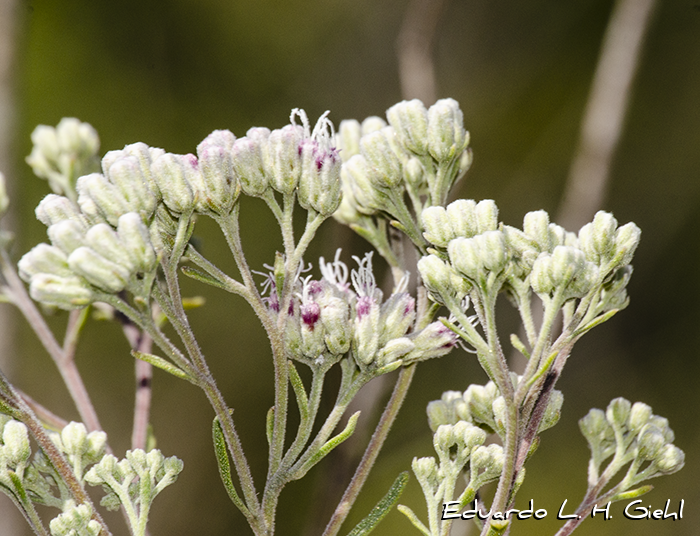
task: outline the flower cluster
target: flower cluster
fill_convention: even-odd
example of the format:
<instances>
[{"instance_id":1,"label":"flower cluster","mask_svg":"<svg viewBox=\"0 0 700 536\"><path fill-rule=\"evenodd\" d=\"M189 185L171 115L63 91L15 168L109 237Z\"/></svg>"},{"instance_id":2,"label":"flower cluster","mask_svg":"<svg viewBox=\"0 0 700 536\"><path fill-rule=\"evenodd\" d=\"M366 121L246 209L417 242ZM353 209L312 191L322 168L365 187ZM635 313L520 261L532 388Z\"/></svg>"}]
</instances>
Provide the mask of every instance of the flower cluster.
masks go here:
<instances>
[{"instance_id":1,"label":"flower cluster","mask_svg":"<svg viewBox=\"0 0 700 536\"><path fill-rule=\"evenodd\" d=\"M468 148L469 135L463 126L463 116L457 102L452 99L441 99L428 109L419 100L403 101L387 110L388 124L380 117L369 117L361 124L354 120L341 121L337 145L344 163L341 173L343 183L343 202L334 216L343 223L359 228L371 229L370 216L386 214L398 222L400 226L417 245L424 244L418 232L421 212L425 207L444 204L451 188L470 166L472 157ZM405 193L412 203L412 213L405 204Z\"/></svg>"},{"instance_id":2,"label":"flower cluster","mask_svg":"<svg viewBox=\"0 0 700 536\"><path fill-rule=\"evenodd\" d=\"M615 487L617 493L623 492L643 481L658 476L675 473L683 467L685 459L684 452L673 444L674 434L665 418L653 414L650 406L640 402L632 404L624 398L617 398L610 402L606 410L593 409L578 422L582 433L586 438L591 451L591 459L588 478L590 487L596 486L601 479L605 479L604 484L616 473L626 465L631 464L622 482ZM604 472L600 473L601 464L612 456L611 460Z\"/></svg>"},{"instance_id":3,"label":"flower cluster","mask_svg":"<svg viewBox=\"0 0 700 536\"><path fill-rule=\"evenodd\" d=\"M296 293L289 306L285 332L285 347L290 357L307 363L320 365L335 362L343 355L350 351L358 367L363 371L369 367L378 368L400 361L406 364L444 355L456 345L456 335L440 322L435 322L420 330L415 330L416 313L414 300L406 290L407 276L399 283L389 298L383 301L383 292L377 286L372 268L372 253L367 254L363 259L355 258L359 268L352 271L339 259L339 250L333 262L326 263L321 257L320 264L323 277L319 280L298 277L296 285ZM266 300L271 314L276 315L280 307L273 276L271 274L265 282L269 287L270 295Z\"/></svg>"}]
</instances>

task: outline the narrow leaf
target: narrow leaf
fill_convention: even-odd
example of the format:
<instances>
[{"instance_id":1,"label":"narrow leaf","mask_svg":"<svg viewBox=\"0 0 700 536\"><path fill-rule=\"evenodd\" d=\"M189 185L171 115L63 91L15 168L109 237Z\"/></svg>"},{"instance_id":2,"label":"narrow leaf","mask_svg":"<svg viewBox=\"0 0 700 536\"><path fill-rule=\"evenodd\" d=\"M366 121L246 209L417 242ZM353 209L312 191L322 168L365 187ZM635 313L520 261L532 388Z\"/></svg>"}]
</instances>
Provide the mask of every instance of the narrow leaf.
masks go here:
<instances>
[{"instance_id":1,"label":"narrow leaf","mask_svg":"<svg viewBox=\"0 0 700 536\"><path fill-rule=\"evenodd\" d=\"M368 516L355 526L348 536L363 536L369 534L381 521L385 517L398 501L408 482L409 478L408 472L404 471L398 476L385 496L377 503Z\"/></svg>"},{"instance_id":2,"label":"narrow leaf","mask_svg":"<svg viewBox=\"0 0 700 536\"><path fill-rule=\"evenodd\" d=\"M194 378L181 369L171 363L160 357L155 355L132 350L132 355L136 358L151 364L177 377L194 383Z\"/></svg>"},{"instance_id":3,"label":"narrow leaf","mask_svg":"<svg viewBox=\"0 0 700 536\"><path fill-rule=\"evenodd\" d=\"M273 405L268 411L266 415L266 434L268 445L272 445L272 440L274 428L274 422L275 408Z\"/></svg>"},{"instance_id":4,"label":"narrow leaf","mask_svg":"<svg viewBox=\"0 0 700 536\"><path fill-rule=\"evenodd\" d=\"M584 326L580 327L574 332L573 336L577 337L581 335L595 327L605 322L611 318L617 313L619 312L619 309L613 309L597 317L590 322Z\"/></svg>"},{"instance_id":5,"label":"narrow leaf","mask_svg":"<svg viewBox=\"0 0 700 536\"><path fill-rule=\"evenodd\" d=\"M413 525L425 536L431 536L431 534L427 527L421 522L411 508L403 505L398 505L397 509L406 516Z\"/></svg>"},{"instance_id":6,"label":"narrow leaf","mask_svg":"<svg viewBox=\"0 0 700 536\"><path fill-rule=\"evenodd\" d=\"M623 500L635 499L642 496L649 492L653 489L653 485L646 485L639 488L632 490L616 494L609 500L612 502Z\"/></svg>"},{"instance_id":7,"label":"narrow leaf","mask_svg":"<svg viewBox=\"0 0 700 536\"><path fill-rule=\"evenodd\" d=\"M289 360L288 364L289 374L289 379L295 394L302 422L307 421L309 412L308 401L308 397L303 383L293 363Z\"/></svg>"},{"instance_id":8,"label":"narrow leaf","mask_svg":"<svg viewBox=\"0 0 700 536\"><path fill-rule=\"evenodd\" d=\"M350 417L346 426L343 431L329 440L303 465L297 478L301 478L309 469L315 465L335 448L351 436L355 429L361 411L358 411Z\"/></svg>"},{"instance_id":9,"label":"narrow leaf","mask_svg":"<svg viewBox=\"0 0 700 536\"><path fill-rule=\"evenodd\" d=\"M191 278L209 285L226 290L228 290L228 287L224 283L210 275L201 271L196 269L189 266L182 266L181 270L183 274Z\"/></svg>"},{"instance_id":10,"label":"narrow leaf","mask_svg":"<svg viewBox=\"0 0 700 536\"><path fill-rule=\"evenodd\" d=\"M213 440L220 476L229 497L235 506L247 517L249 517L249 511L241 499L236 490L231 477L231 472L226 443L219 419L216 417L213 422L212 430Z\"/></svg>"},{"instance_id":11,"label":"narrow leaf","mask_svg":"<svg viewBox=\"0 0 700 536\"><path fill-rule=\"evenodd\" d=\"M512 346L525 357L529 360L530 358L530 354L527 350L524 344L516 334L510 334L510 341Z\"/></svg>"}]
</instances>

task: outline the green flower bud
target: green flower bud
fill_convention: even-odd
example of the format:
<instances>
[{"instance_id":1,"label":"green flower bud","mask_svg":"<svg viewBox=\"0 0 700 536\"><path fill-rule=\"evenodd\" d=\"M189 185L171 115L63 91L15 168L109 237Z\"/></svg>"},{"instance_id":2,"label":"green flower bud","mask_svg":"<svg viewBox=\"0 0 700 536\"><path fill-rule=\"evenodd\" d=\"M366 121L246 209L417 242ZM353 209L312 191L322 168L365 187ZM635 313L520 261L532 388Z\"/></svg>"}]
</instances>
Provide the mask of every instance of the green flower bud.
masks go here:
<instances>
[{"instance_id":1,"label":"green flower bud","mask_svg":"<svg viewBox=\"0 0 700 536\"><path fill-rule=\"evenodd\" d=\"M58 247L67 255L79 247L85 245L85 231L84 226L74 220L64 220L50 226L47 232L52 244Z\"/></svg>"},{"instance_id":2,"label":"green flower bud","mask_svg":"<svg viewBox=\"0 0 700 536\"><path fill-rule=\"evenodd\" d=\"M484 233L488 231L495 231L498 227L498 209L494 201L487 199L488 200L483 200L477 203L475 207L475 216L477 224L478 233Z\"/></svg>"},{"instance_id":3,"label":"green flower bud","mask_svg":"<svg viewBox=\"0 0 700 536\"><path fill-rule=\"evenodd\" d=\"M35 211L36 216L38 220L48 227L64 220L72 220L80 224L81 226L86 227L85 220L74 204L66 197L53 194L49 194L40 202Z\"/></svg>"},{"instance_id":4,"label":"green flower bud","mask_svg":"<svg viewBox=\"0 0 700 536\"><path fill-rule=\"evenodd\" d=\"M97 173L79 177L76 187L78 194L78 204L83 214L92 222L106 221L115 227L119 216L131 210L126 200L116 186L110 182L102 175Z\"/></svg>"},{"instance_id":5,"label":"green flower bud","mask_svg":"<svg viewBox=\"0 0 700 536\"><path fill-rule=\"evenodd\" d=\"M87 448L85 452L85 456L89 463L96 462L101 459L105 452L107 437L105 432L101 431L92 431L87 436Z\"/></svg>"},{"instance_id":6,"label":"green flower bud","mask_svg":"<svg viewBox=\"0 0 700 536\"><path fill-rule=\"evenodd\" d=\"M495 398L492 404L492 407L494 422L496 426L495 430L502 438L505 433L506 405L505 400L503 396L498 396L500 397Z\"/></svg>"},{"instance_id":7,"label":"green flower bud","mask_svg":"<svg viewBox=\"0 0 700 536\"><path fill-rule=\"evenodd\" d=\"M561 410L564 399L563 393L558 390L552 390L551 395L538 429L538 433L540 433L555 426L559 420L561 415Z\"/></svg>"},{"instance_id":8,"label":"green flower bud","mask_svg":"<svg viewBox=\"0 0 700 536\"><path fill-rule=\"evenodd\" d=\"M43 273L66 277L74 275L69 267L67 258L63 251L57 247L41 243L36 246L22 257L18 263L19 273L20 277L25 281L29 282L33 276Z\"/></svg>"},{"instance_id":9,"label":"green flower bud","mask_svg":"<svg viewBox=\"0 0 700 536\"><path fill-rule=\"evenodd\" d=\"M115 293L119 292L125 288L129 279L130 274L128 269L105 258L93 250L87 247L80 247L71 253L68 259L68 263L72 271L83 277L91 284L109 293Z\"/></svg>"},{"instance_id":10,"label":"green flower bud","mask_svg":"<svg viewBox=\"0 0 700 536\"><path fill-rule=\"evenodd\" d=\"M269 130L265 128L257 128L249 130L246 137L237 139L234 144L231 150L233 159L232 162L234 170L240 181L241 186L245 194L252 196L260 196L266 191L269 186L269 181L267 176L263 158L263 145L267 145L267 139L269 136Z\"/></svg>"},{"instance_id":11,"label":"green flower bud","mask_svg":"<svg viewBox=\"0 0 700 536\"><path fill-rule=\"evenodd\" d=\"M652 425L659 429L663 434L666 442L669 443L674 441L675 437L674 433L670 427L667 419L660 416L654 415L649 419L648 424Z\"/></svg>"},{"instance_id":12,"label":"green flower bud","mask_svg":"<svg viewBox=\"0 0 700 536\"><path fill-rule=\"evenodd\" d=\"M375 358L379 349L379 337L381 329L379 321L380 319L380 308L378 304L368 296L363 296L358 301L356 307L356 317L354 321L354 332L352 348L353 356L361 367L369 365Z\"/></svg>"},{"instance_id":13,"label":"green flower bud","mask_svg":"<svg viewBox=\"0 0 700 536\"><path fill-rule=\"evenodd\" d=\"M581 296L588 292L597 274L594 270L596 266L586 262L585 255L578 249L565 246L556 246L552 254L549 269L551 280L555 287L564 286L568 286L574 279L576 283L570 287L576 290L576 294Z\"/></svg>"},{"instance_id":14,"label":"green flower bud","mask_svg":"<svg viewBox=\"0 0 700 536\"><path fill-rule=\"evenodd\" d=\"M387 125L386 121L380 117L376 116L368 116L362 123L362 135L364 136L371 133L382 129L386 127Z\"/></svg>"},{"instance_id":15,"label":"green flower bud","mask_svg":"<svg viewBox=\"0 0 700 536\"><path fill-rule=\"evenodd\" d=\"M451 448L455 443L456 439L453 432L454 425L448 424L450 425L439 425L433 436L433 442L435 450L439 453L449 453Z\"/></svg>"},{"instance_id":16,"label":"green flower bud","mask_svg":"<svg viewBox=\"0 0 700 536\"><path fill-rule=\"evenodd\" d=\"M656 458L661 450L667 443L662 432L655 426L647 424L642 429L638 438L638 456L643 460L652 460Z\"/></svg>"},{"instance_id":17,"label":"green flower bud","mask_svg":"<svg viewBox=\"0 0 700 536\"><path fill-rule=\"evenodd\" d=\"M107 454L85 474L84 479L86 482L94 486L103 484L111 477L112 477L120 481L123 476L120 471L117 458L111 454Z\"/></svg>"},{"instance_id":18,"label":"green flower bud","mask_svg":"<svg viewBox=\"0 0 700 536\"><path fill-rule=\"evenodd\" d=\"M493 414L493 402L498 396L498 390L493 382L489 382L484 386L473 384L468 387L463 396L473 420L476 423L484 424L495 430L495 424Z\"/></svg>"},{"instance_id":19,"label":"green flower bud","mask_svg":"<svg viewBox=\"0 0 700 536\"><path fill-rule=\"evenodd\" d=\"M629 428L630 432L637 433L648 422L652 415L652 408L646 404L640 402L636 402L631 407L629 419Z\"/></svg>"},{"instance_id":20,"label":"green flower bud","mask_svg":"<svg viewBox=\"0 0 700 536\"><path fill-rule=\"evenodd\" d=\"M175 214L182 214L192 209L194 202L194 194L191 184L196 182L196 176L199 172L197 160L194 155L180 155L165 153L157 158L153 163L151 168L154 179L162 196L164 204ZM116 227L116 221L112 224ZM127 210L123 213L131 211Z\"/></svg>"},{"instance_id":21,"label":"green flower bud","mask_svg":"<svg viewBox=\"0 0 700 536\"><path fill-rule=\"evenodd\" d=\"M15 420L11 420L5 424L2 433L2 440L3 444L0 448L0 456L5 464L15 467L26 464L30 458L31 452L28 433L26 426L20 422Z\"/></svg>"},{"instance_id":22,"label":"green flower bud","mask_svg":"<svg viewBox=\"0 0 700 536\"><path fill-rule=\"evenodd\" d=\"M609 213L602 211L596 212L592 225L592 240L594 249L597 254L602 257L607 257L613 251L615 235L618 224L617 220Z\"/></svg>"},{"instance_id":23,"label":"green flower bud","mask_svg":"<svg viewBox=\"0 0 700 536\"><path fill-rule=\"evenodd\" d=\"M94 226L89 229L85 236L85 245L105 259L123 268L128 272L133 272L135 269L135 265L128 254L126 248L115 231L109 225L102 223Z\"/></svg>"},{"instance_id":24,"label":"green flower bud","mask_svg":"<svg viewBox=\"0 0 700 536\"><path fill-rule=\"evenodd\" d=\"M413 324L416 316L415 301L407 292L396 292L382 304L381 308L380 325L383 326L382 333L380 339L380 344L384 344L387 341L403 336Z\"/></svg>"},{"instance_id":25,"label":"green flower bud","mask_svg":"<svg viewBox=\"0 0 700 536\"><path fill-rule=\"evenodd\" d=\"M414 458L412 462L412 469L418 480L423 483L430 489L435 489L438 485L438 466L434 457L423 457L421 458Z\"/></svg>"},{"instance_id":26,"label":"green flower bud","mask_svg":"<svg viewBox=\"0 0 700 536\"><path fill-rule=\"evenodd\" d=\"M161 451L157 449L153 449L146 454L146 465L148 468L151 478L155 479L157 473L163 469L165 458Z\"/></svg>"},{"instance_id":27,"label":"green flower bud","mask_svg":"<svg viewBox=\"0 0 700 536\"><path fill-rule=\"evenodd\" d=\"M447 205L446 210L452 232L455 237L459 237L470 238L479 233L479 227L477 221L476 209L477 203L473 200L459 199Z\"/></svg>"},{"instance_id":28,"label":"green flower bud","mask_svg":"<svg viewBox=\"0 0 700 536\"><path fill-rule=\"evenodd\" d=\"M457 391L448 391L444 392L440 400L432 401L428 404L427 409L428 420L431 430L435 431L438 426L445 424L454 424L459 420L455 410L455 402L463 401L461 392Z\"/></svg>"},{"instance_id":29,"label":"green flower bud","mask_svg":"<svg viewBox=\"0 0 700 536\"><path fill-rule=\"evenodd\" d=\"M389 108L386 113L389 124L393 127L401 144L408 150L419 155L428 155L428 111L420 100L414 99L410 101L403 101Z\"/></svg>"},{"instance_id":30,"label":"green flower bud","mask_svg":"<svg viewBox=\"0 0 700 536\"><path fill-rule=\"evenodd\" d=\"M537 258L533 264L530 276L530 283L534 292L540 296L540 297L549 296L554 289L555 285L550 276L551 259L551 255L547 253L542 253Z\"/></svg>"},{"instance_id":31,"label":"green flower bud","mask_svg":"<svg viewBox=\"0 0 700 536\"><path fill-rule=\"evenodd\" d=\"M270 163L271 184L274 189L283 194L290 195L295 191L300 179L302 168L302 161L300 157L300 147L304 137L304 128L298 125L291 124L270 133L268 140L268 147Z\"/></svg>"},{"instance_id":32,"label":"green flower bud","mask_svg":"<svg viewBox=\"0 0 700 536\"><path fill-rule=\"evenodd\" d=\"M410 157L404 164L404 175L407 182L413 189L419 192L427 188L427 183L425 179L425 168L419 159L415 157Z\"/></svg>"},{"instance_id":33,"label":"green flower bud","mask_svg":"<svg viewBox=\"0 0 700 536\"><path fill-rule=\"evenodd\" d=\"M362 128L359 122L353 119L354 120L344 120L340 122L339 131L336 137L336 146L343 162L347 161L353 156L360 153L359 143L362 133Z\"/></svg>"},{"instance_id":34,"label":"green flower bud","mask_svg":"<svg viewBox=\"0 0 700 536\"><path fill-rule=\"evenodd\" d=\"M127 450L126 455L126 459L136 473L140 476L144 473L148 472L149 468L148 465L146 452L142 449L135 449L131 450Z\"/></svg>"},{"instance_id":35,"label":"green flower bud","mask_svg":"<svg viewBox=\"0 0 700 536\"><path fill-rule=\"evenodd\" d=\"M478 242L484 268L492 272L499 273L505 269L509 260L507 253L504 235L501 231L488 231L473 238Z\"/></svg>"},{"instance_id":36,"label":"green flower bud","mask_svg":"<svg viewBox=\"0 0 700 536\"><path fill-rule=\"evenodd\" d=\"M133 212L124 215L119 218L117 229L119 239L124 246L125 253L131 266L138 272L148 273L154 270L157 264L157 259L155 251L151 243L150 236L148 228L144 225L139 215Z\"/></svg>"},{"instance_id":37,"label":"green flower bud","mask_svg":"<svg viewBox=\"0 0 700 536\"><path fill-rule=\"evenodd\" d=\"M149 219L155 211L158 199L151 189L148 176L145 173L141 163L136 156L125 156L113 162L104 172L108 180L115 184L123 197L130 211L137 212L145 219Z\"/></svg>"},{"instance_id":38,"label":"green flower bud","mask_svg":"<svg viewBox=\"0 0 700 536\"><path fill-rule=\"evenodd\" d=\"M496 444L492 444L487 446L479 446L471 453L470 462L470 482L469 484L472 488L477 489L488 482L499 478L503 468L504 456L502 447Z\"/></svg>"},{"instance_id":39,"label":"green flower bud","mask_svg":"<svg viewBox=\"0 0 700 536\"><path fill-rule=\"evenodd\" d=\"M58 307L62 309L69 310L83 307L91 303L94 299L93 293L87 286L84 280L76 276L64 277L51 274L41 273L31 277L30 290L30 295L35 301Z\"/></svg>"},{"instance_id":40,"label":"green flower bud","mask_svg":"<svg viewBox=\"0 0 700 536\"><path fill-rule=\"evenodd\" d=\"M641 230L634 223L630 222L617 230L615 234L615 257L619 259L619 264L622 265L629 264L631 261L641 238Z\"/></svg>"},{"instance_id":41,"label":"green flower bud","mask_svg":"<svg viewBox=\"0 0 700 536\"><path fill-rule=\"evenodd\" d=\"M474 238L456 238L449 243L448 248L448 253L452 266L460 273L472 281L477 282L482 269L482 263L480 245Z\"/></svg>"},{"instance_id":42,"label":"green flower bud","mask_svg":"<svg viewBox=\"0 0 700 536\"><path fill-rule=\"evenodd\" d=\"M87 438L88 434L84 424L75 422L71 422L62 429L61 434L61 443L63 452L70 456L81 456L87 452L89 446Z\"/></svg>"},{"instance_id":43,"label":"green flower bud","mask_svg":"<svg viewBox=\"0 0 700 536\"><path fill-rule=\"evenodd\" d=\"M659 452L653 462L654 466L663 474L671 474L680 470L685 465L685 455L683 451L674 445L670 444L666 444Z\"/></svg>"},{"instance_id":44,"label":"green flower bud","mask_svg":"<svg viewBox=\"0 0 700 536\"><path fill-rule=\"evenodd\" d=\"M183 461L179 459L175 456L170 456L172 457L165 458L163 464L163 468L167 476L168 475L178 475L183 470L184 466Z\"/></svg>"},{"instance_id":45,"label":"green flower bud","mask_svg":"<svg viewBox=\"0 0 700 536\"><path fill-rule=\"evenodd\" d=\"M619 397L611 401L606 411L606 419L613 427L619 429L624 427L628 424L631 408L631 403L627 400L621 397Z\"/></svg>"},{"instance_id":46,"label":"green flower bud","mask_svg":"<svg viewBox=\"0 0 700 536\"><path fill-rule=\"evenodd\" d=\"M582 433L587 440L592 445L599 445L606 437L610 437L613 432L607 420L604 412L599 409L591 409L588 414L579 420L579 426Z\"/></svg>"},{"instance_id":47,"label":"green flower bud","mask_svg":"<svg viewBox=\"0 0 700 536\"><path fill-rule=\"evenodd\" d=\"M0 172L0 219L4 215L9 205L9 199L7 195L5 179L4 173Z\"/></svg>"},{"instance_id":48,"label":"green flower bud","mask_svg":"<svg viewBox=\"0 0 700 536\"><path fill-rule=\"evenodd\" d=\"M368 164L368 177L370 181L376 188L385 189L397 188L401 186L403 178L400 160L391 146L388 138L395 136L394 130L390 126L362 137L360 141L360 148L361 154L366 160Z\"/></svg>"},{"instance_id":49,"label":"green flower bud","mask_svg":"<svg viewBox=\"0 0 700 536\"><path fill-rule=\"evenodd\" d=\"M463 129L463 115L458 103L452 99L440 99L428 111L428 127L427 131L428 143L428 150L435 160L439 162L447 161L461 154L469 144L469 134Z\"/></svg>"},{"instance_id":50,"label":"green flower bud","mask_svg":"<svg viewBox=\"0 0 700 536\"><path fill-rule=\"evenodd\" d=\"M458 442L463 450L465 450L467 455L476 447L483 444L485 442L487 435L485 431L474 425L465 421L458 421L453 428L453 433Z\"/></svg>"},{"instance_id":51,"label":"green flower bud","mask_svg":"<svg viewBox=\"0 0 700 536\"><path fill-rule=\"evenodd\" d=\"M549 214L543 210L538 211L529 212L524 216L523 225L523 230L526 235L537 243L540 251L551 251Z\"/></svg>"},{"instance_id":52,"label":"green flower bud","mask_svg":"<svg viewBox=\"0 0 700 536\"><path fill-rule=\"evenodd\" d=\"M409 337L416 347L405 356L404 361L408 363L425 360L446 355L456 346L458 336L438 320L430 324L425 328L419 332L410 334Z\"/></svg>"},{"instance_id":53,"label":"green flower bud","mask_svg":"<svg viewBox=\"0 0 700 536\"><path fill-rule=\"evenodd\" d=\"M450 241L455 237L450 224L450 219L445 209L440 206L431 206L423 210L421 217L424 230L423 236L431 243L439 247L446 248Z\"/></svg>"},{"instance_id":54,"label":"green flower bud","mask_svg":"<svg viewBox=\"0 0 700 536\"><path fill-rule=\"evenodd\" d=\"M197 153L201 174L203 190L200 194L200 201L210 210L218 214L224 215L230 213L237 196L237 178L234 172L231 153L236 138L229 130L216 130L204 139L197 147Z\"/></svg>"},{"instance_id":55,"label":"green flower bud","mask_svg":"<svg viewBox=\"0 0 700 536\"><path fill-rule=\"evenodd\" d=\"M456 273L454 269L435 255L431 254L420 259L417 265L421 278L433 301L443 304L450 296L459 302L466 294L469 290L468 283Z\"/></svg>"},{"instance_id":56,"label":"green flower bud","mask_svg":"<svg viewBox=\"0 0 700 536\"><path fill-rule=\"evenodd\" d=\"M102 528L99 522L91 518L93 514L92 509L89 505L84 503L77 506L70 500L63 512L50 521L50 530L52 536L97 536L101 533Z\"/></svg>"},{"instance_id":57,"label":"green flower bud","mask_svg":"<svg viewBox=\"0 0 700 536\"><path fill-rule=\"evenodd\" d=\"M410 352L415 348L415 344L407 337L402 337L389 340L379 352L376 360L380 367L398 360Z\"/></svg>"},{"instance_id":58,"label":"green flower bud","mask_svg":"<svg viewBox=\"0 0 700 536\"><path fill-rule=\"evenodd\" d=\"M358 210L367 215L372 215L381 210L385 210L389 203L387 195L375 187L370 180L369 176L371 172L366 159L361 155L355 155L343 165L343 169L351 186L353 195L357 202Z\"/></svg>"},{"instance_id":59,"label":"green flower bud","mask_svg":"<svg viewBox=\"0 0 700 536\"><path fill-rule=\"evenodd\" d=\"M298 197L299 203L305 209L312 208L320 214L329 216L335 212L340 205L342 192L340 179L341 163L335 148L327 147L313 139L307 139L301 144L302 170L299 185Z\"/></svg>"},{"instance_id":60,"label":"green flower bud","mask_svg":"<svg viewBox=\"0 0 700 536\"><path fill-rule=\"evenodd\" d=\"M149 190L159 201L160 199L160 193L152 173L151 168L152 162L165 153L163 149L150 147L141 141L133 144L127 145L121 150L108 151L102 159L102 170L106 174L113 163L125 157L133 157L137 159L139 167L139 175L145 179Z\"/></svg>"}]
</instances>

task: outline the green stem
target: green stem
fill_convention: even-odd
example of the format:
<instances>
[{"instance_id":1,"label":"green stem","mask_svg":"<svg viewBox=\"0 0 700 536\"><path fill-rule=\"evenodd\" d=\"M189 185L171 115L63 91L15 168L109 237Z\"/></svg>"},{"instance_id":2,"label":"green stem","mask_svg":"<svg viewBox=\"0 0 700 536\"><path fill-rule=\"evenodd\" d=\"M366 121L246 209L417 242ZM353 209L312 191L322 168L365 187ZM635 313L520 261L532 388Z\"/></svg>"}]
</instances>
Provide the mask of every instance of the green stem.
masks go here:
<instances>
[{"instance_id":1,"label":"green stem","mask_svg":"<svg viewBox=\"0 0 700 536\"><path fill-rule=\"evenodd\" d=\"M371 470L404 401L411 384L415 371L416 365L414 364L401 369L400 373L391 396L361 460L350 483L324 531L323 536L336 536L363 486Z\"/></svg>"}]
</instances>

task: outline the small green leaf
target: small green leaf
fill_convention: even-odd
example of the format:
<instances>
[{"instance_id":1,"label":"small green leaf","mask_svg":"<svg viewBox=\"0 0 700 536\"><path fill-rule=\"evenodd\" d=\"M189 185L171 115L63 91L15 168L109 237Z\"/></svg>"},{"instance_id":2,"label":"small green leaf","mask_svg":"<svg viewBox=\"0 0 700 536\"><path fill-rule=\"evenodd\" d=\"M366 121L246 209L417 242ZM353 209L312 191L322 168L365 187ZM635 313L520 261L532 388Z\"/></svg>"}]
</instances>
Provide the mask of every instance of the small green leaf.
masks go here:
<instances>
[{"instance_id":1,"label":"small green leaf","mask_svg":"<svg viewBox=\"0 0 700 536\"><path fill-rule=\"evenodd\" d=\"M639 488L632 490L616 494L609 500L612 502L623 500L635 499L642 496L649 492L653 489L653 485L646 485Z\"/></svg>"},{"instance_id":2,"label":"small green leaf","mask_svg":"<svg viewBox=\"0 0 700 536\"><path fill-rule=\"evenodd\" d=\"M149 363L177 377L194 383L194 378L181 369L171 363L160 357L155 355L132 350L132 355L138 359Z\"/></svg>"},{"instance_id":3,"label":"small green leaf","mask_svg":"<svg viewBox=\"0 0 700 536\"><path fill-rule=\"evenodd\" d=\"M351 436L355 429L361 411L358 411L350 417L346 426L343 431L326 442L301 468L295 476L297 480L307 473L309 469L315 465L335 448Z\"/></svg>"},{"instance_id":4,"label":"small green leaf","mask_svg":"<svg viewBox=\"0 0 700 536\"><path fill-rule=\"evenodd\" d=\"M231 477L231 472L226 443L219 419L216 417L213 422L212 430L213 436L213 441L217 460L220 476L229 497L235 506L247 517L249 517L249 511L241 499L236 490Z\"/></svg>"},{"instance_id":5,"label":"small green leaf","mask_svg":"<svg viewBox=\"0 0 700 536\"><path fill-rule=\"evenodd\" d=\"M404 471L398 476L385 496L377 503L368 516L355 526L348 536L363 536L368 534L374 529L396 504L404 490L408 482L409 478L408 472Z\"/></svg>"},{"instance_id":6,"label":"small green leaf","mask_svg":"<svg viewBox=\"0 0 700 536\"><path fill-rule=\"evenodd\" d=\"M273 405L268 411L266 415L266 434L268 445L272 445L272 440L274 429L274 422L275 408Z\"/></svg>"},{"instance_id":7,"label":"small green leaf","mask_svg":"<svg viewBox=\"0 0 700 536\"><path fill-rule=\"evenodd\" d=\"M573 337L577 337L581 335L595 327L605 322L611 318L617 313L619 312L619 309L613 309L597 317L590 322L584 326L580 327L574 332Z\"/></svg>"},{"instance_id":8,"label":"small green leaf","mask_svg":"<svg viewBox=\"0 0 700 536\"><path fill-rule=\"evenodd\" d=\"M431 534L427 527L421 522L413 511L413 510L406 506L402 505L398 505L397 509L406 516L413 525L425 536L431 536Z\"/></svg>"},{"instance_id":9,"label":"small green leaf","mask_svg":"<svg viewBox=\"0 0 700 536\"><path fill-rule=\"evenodd\" d=\"M212 276L194 268L187 266L182 266L181 270L183 274L191 278L209 285L226 290L228 290L227 286L222 282Z\"/></svg>"},{"instance_id":10,"label":"small green leaf","mask_svg":"<svg viewBox=\"0 0 700 536\"><path fill-rule=\"evenodd\" d=\"M304 385L294 365L291 361L288 361L289 379L294 391L296 398L302 422L308 419L309 410L308 405L308 397L305 390Z\"/></svg>"},{"instance_id":11,"label":"small green leaf","mask_svg":"<svg viewBox=\"0 0 700 536\"><path fill-rule=\"evenodd\" d=\"M510 341L513 348L519 352L525 357L529 360L530 358L530 354L527 350L524 344L516 334L510 334Z\"/></svg>"}]
</instances>

